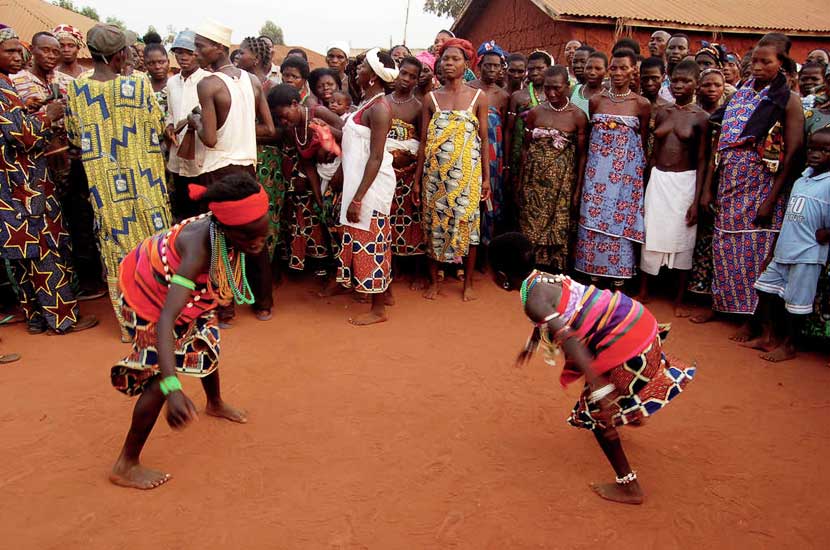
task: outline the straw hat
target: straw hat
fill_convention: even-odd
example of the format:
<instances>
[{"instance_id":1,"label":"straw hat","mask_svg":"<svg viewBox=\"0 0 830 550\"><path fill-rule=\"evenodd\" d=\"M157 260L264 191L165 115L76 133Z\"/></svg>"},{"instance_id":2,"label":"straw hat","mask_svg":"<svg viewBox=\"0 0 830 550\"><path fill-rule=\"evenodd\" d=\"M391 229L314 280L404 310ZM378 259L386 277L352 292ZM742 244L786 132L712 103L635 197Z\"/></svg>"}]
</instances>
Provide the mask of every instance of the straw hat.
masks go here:
<instances>
[{"instance_id":1,"label":"straw hat","mask_svg":"<svg viewBox=\"0 0 830 550\"><path fill-rule=\"evenodd\" d=\"M230 48L232 43L231 40L232 29L214 21L208 20L195 29L195 34L199 35L210 40L226 47Z\"/></svg>"}]
</instances>

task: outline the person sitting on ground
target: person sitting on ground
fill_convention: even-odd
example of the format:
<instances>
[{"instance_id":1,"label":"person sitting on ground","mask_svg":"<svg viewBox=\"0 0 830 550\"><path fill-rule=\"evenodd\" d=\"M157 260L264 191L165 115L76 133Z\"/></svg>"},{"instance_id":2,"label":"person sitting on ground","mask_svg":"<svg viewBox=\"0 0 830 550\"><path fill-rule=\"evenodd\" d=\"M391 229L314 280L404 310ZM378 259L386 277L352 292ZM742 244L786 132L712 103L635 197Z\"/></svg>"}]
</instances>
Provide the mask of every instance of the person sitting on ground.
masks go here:
<instances>
[{"instance_id":1,"label":"person sitting on ground","mask_svg":"<svg viewBox=\"0 0 830 550\"><path fill-rule=\"evenodd\" d=\"M517 360L517 367L527 363L541 342L548 364L556 364L560 349L564 352L564 366L559 380L564 387L585 377L585 387L568 420L572 426L591 430L616 474L616 483L590 485L601 498L621 503L638 504L643 503L643 492L623 450L616 427L624 425L638 425L663 408L682 392L695 375L696 367L686 367L673 359L669 360L661 348L671 326L658 324L651 312L638 302L621 293L583 285L564 275L554 275L534 269L533 245L519 233L508 233L495 238L490 246L490 261L496 284L508 291L519 291L524 311L534 326L531 336Z\"/></svg>"},{"instance_id":2,"label":"person sitting on ground","mask_svg":"<svg viewBox=\"0 0 830 550\"><path fill-rule=\"evenodd\" d=\"M760 358L773 363L796 358L795 337L800 331L805 316L812 313L819 277L827 262L830 239L830 128L824 128L810 135L807 150L807 169L793 186L784 219L771 261L754 285L759 292L759 305L755 320L762 323L763 330L761 336L740 345L764 351Z\"/></svg>"},{"instance_id":3,"label":"person sitting on ground","mask_svg":"<svg viewBox=\"0 0 830 550\"><path fill-rule=\"evenodd\" d=\"M171 480L170 474L148 468L140 464L140 454L163 406L167 404L167 422L173 429L182 429L198 417L196 407L183 390L177 374L200 378L207 397L206 414L241 423L247 422L246 413L223 402L218 371L220 332L214 311L219 304L254 302L251 289L245 278L246 255L258 254L263 250L268 227L268 199L264 190L250 175L239 172L224 177L207 188L191 184L191 194L208 205L210 212L184 221L145 240L123 259L119 282L121 310L133 339L132 352L111 368L111 383L115 389L129 396L139 396L125 443L108 479L116 485L140 489L153 489Z\"/></svg>"}]
</instances>

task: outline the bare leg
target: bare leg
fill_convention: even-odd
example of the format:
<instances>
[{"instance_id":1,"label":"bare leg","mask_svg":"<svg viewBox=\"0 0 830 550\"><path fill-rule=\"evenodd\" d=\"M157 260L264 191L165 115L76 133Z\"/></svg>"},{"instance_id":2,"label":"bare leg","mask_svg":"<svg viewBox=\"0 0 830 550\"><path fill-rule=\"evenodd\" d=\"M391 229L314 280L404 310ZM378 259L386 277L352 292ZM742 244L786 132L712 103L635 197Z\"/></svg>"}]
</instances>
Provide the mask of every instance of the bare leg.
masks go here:
<instances>
[{"instance_id":1,"label":"bare leg","mask_svg":"<svg viewBox=\"0 0 830 550\"><path fill-rule=\"evenodd\" d=\"M648 281L649 275L642 271L641 275L639 292L636 298L636 300L643 304L647 304L649 302L648 289Z\"/></svg>"},{"instance_id":2,"label":"bare leg","mask_svg":"<svg viewBox=\"0 0 830 550\"><path fill-rule=\"evenodd\" d=\"M241 423L247 423L247 417L245 411L234 408L223 401L221 396L219 371L216 370L208 376L200 378L207 398L206 413L208 415L227 419L234 422Z\"/></svg>"},{"instance_id":3,"label":"bare leg","mask_svg":"<svg viewBox=\"0 0 830 550\"><path fill-rule=\"evenodd\" d=\"M394 306L396 303L395 297L394 297L391 285L389 286L384 294L384 302L385 306Z\"/></svg>"},{"instance_id":4,"label":"bare leg","mask_svg":"<svg viewBox=\"0 0 830 550\"><path fill-rule=\"evenodd\" d=\"M463 297L463 301L468 302L478 299L473 289L473 275L475 267L478 246L470 246L466 260L465 266L466 276L464 280Z\"/></svg>"},{"instance_id":5,"label":"bare leg","mask_svg":"<svg viewBox=\"0 0 830 550\"><path fill-rule=\"evenodd\" d=\"M775 363L794 359L796 355L795 339L800 330L803 320L803 316L789 313L785 311L781 316L776 315L776 318L782 319L782 333L779 345L767 353L762 354L761 358L767 361Z\"/></svg>"},{"instance_id":6,"label":"bare leg","mask_svg":"<svg viewBox=\"0 0 830 550\"><path fill-rule=\"evenodd\" d=\"M429 259L430 284L424 294L424 298L428 300L436 300L440 292L440 284L438 270L439 272L439 265L437 260Z\"/></svg>"},{"instance_id":7,"label":"bare leg","mask_svg":"<svg viewBox=\"0 0 830 550\"><path fill-rule=\"evenodd\" d=\"M121 486L146 490L158 487L171 479L170 474L144 467L140 463L140 454L166 400L160 391L159 384L160 376L156 376L152 381L148 383L137 401L133 412L131 425L120 454L109 476L110 482Z\"/></svg>"},{"instance_id":8,"label":"bare leg","mask_svg":"<svg viewBox=\"0 0 830 550\"><path fill-rule=\"evenodd\" d=\"M387 318L385 306L386 300L385 296L386 292L382 293L371 294L371 299L372 305L370 311L350 319L349 322L356 326L366 326L387 321Z\"/></svg>"},{"instance_id":9,"label":"bare leg","mask_svg":"<svg viewBox=\"0 0 830 550\"><path fill-rule=\"evenodd\" d=\"M684 297L688 279L688 270L679 270L677 278L678 284L678 288L674 304L674 311L675 317L682 318L690 317L691 312L684 304Z\"/></svg>"},{"instance_id":10,"label":"bare leg","mask_svg":"<svg viewBox=\"0 0 830 550\"><path fill-rule=\"evenodd\" d=\"M632 471L622 447L617 430L612 427L604 431L595 430L594 434L598 443L618 477L623 477ZM591 484L592 489L603 498L617 502L631 504L641 504L643 500L643 494L638 482L635 480L630 483L623 485L615 483L605 484Z\"/></svg>"}]
</instances>

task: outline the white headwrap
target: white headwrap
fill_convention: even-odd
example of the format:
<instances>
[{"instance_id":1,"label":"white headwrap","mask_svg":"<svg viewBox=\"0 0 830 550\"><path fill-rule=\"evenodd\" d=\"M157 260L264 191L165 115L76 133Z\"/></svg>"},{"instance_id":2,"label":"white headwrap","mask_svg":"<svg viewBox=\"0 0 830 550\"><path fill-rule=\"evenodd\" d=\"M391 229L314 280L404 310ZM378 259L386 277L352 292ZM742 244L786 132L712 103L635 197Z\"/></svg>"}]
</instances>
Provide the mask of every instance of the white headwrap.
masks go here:
<instances>
[{"instance_id":1,"label":"white headwrap","mask_svg":"<svg viewBox=\"0 0 830 550\"><path fill-rule=\"evenodd\" d=\"M350 52L350 47L348 43L344 41L335 41L328 46L326 50L327 55L331 50L336 49L341 50L348 59Z\"/></svg>"},{"instance_id":2,"label":"white headwrap","mask_svg":"<svg viewBox=\"0 0 830 550\"><path fill-rule=\"evenodd\" d=\"M366 59L370 66L377 76L381 78L384 82L389 83L395 81L398 76L399 72L397 68L386 68L379 58L379 48L374 48L366 51Z\"/></svg>"}]
</instances>

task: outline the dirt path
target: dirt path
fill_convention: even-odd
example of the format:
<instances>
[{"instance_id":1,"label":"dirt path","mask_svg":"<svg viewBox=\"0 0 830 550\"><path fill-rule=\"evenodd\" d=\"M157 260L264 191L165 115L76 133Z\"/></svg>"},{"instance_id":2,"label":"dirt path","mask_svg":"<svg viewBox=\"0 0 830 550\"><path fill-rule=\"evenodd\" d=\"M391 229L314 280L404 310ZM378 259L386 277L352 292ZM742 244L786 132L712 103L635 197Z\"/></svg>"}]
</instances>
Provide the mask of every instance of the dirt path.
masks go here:
<instances>
[{"instance_id":1,"label":"dirt path","mask_svg":"<svg viewBox=\"0 0 830 550\"><path fill-rule=\"evenodd\" d=\"M725 339L729 326L717 323L701 327L677 320L666 348L674 355L699 362L698 377L685 394L641 429L623 430L624 445L648 495L644 507L624 507L599 500L587 487L590 481L614 479L589 433L568 427L564 422L579 388L560 389L557 371L537 358L523 371L510 367L529 330L517 298L482 280L479 301L463 305L457 283L433 304L399 284L390 323L372 328L351 328L345 318L366 307L341 296L324 302L312 296L311 286L292 282L278 291L274 320L263 324L244 311L234 329L223 332L223 388L226 399L249 410L251 422L243 427L205 417L180 434L159 421L144 454L145 463L170 471L175 477L166 487L146 493L110 486L105 477L125 434L134 402L111 389L108 377L110 364L125 352L106 301L84 304L105 320L102 328L66 337L28 336L21 325L0 329L3 351L24 353L22 362L0 367L0 532L8 549L319 548L471 548L618 548L620 542L643 548L819 548L830 512L827 458L830 453L830 372L823 357L805 355L796 363L770 365ZM198 383L187 378L184 387L201 409L205 403ZM661 321L671 320L668 303L650 306Z\"/></svg>"}]
</instances>

